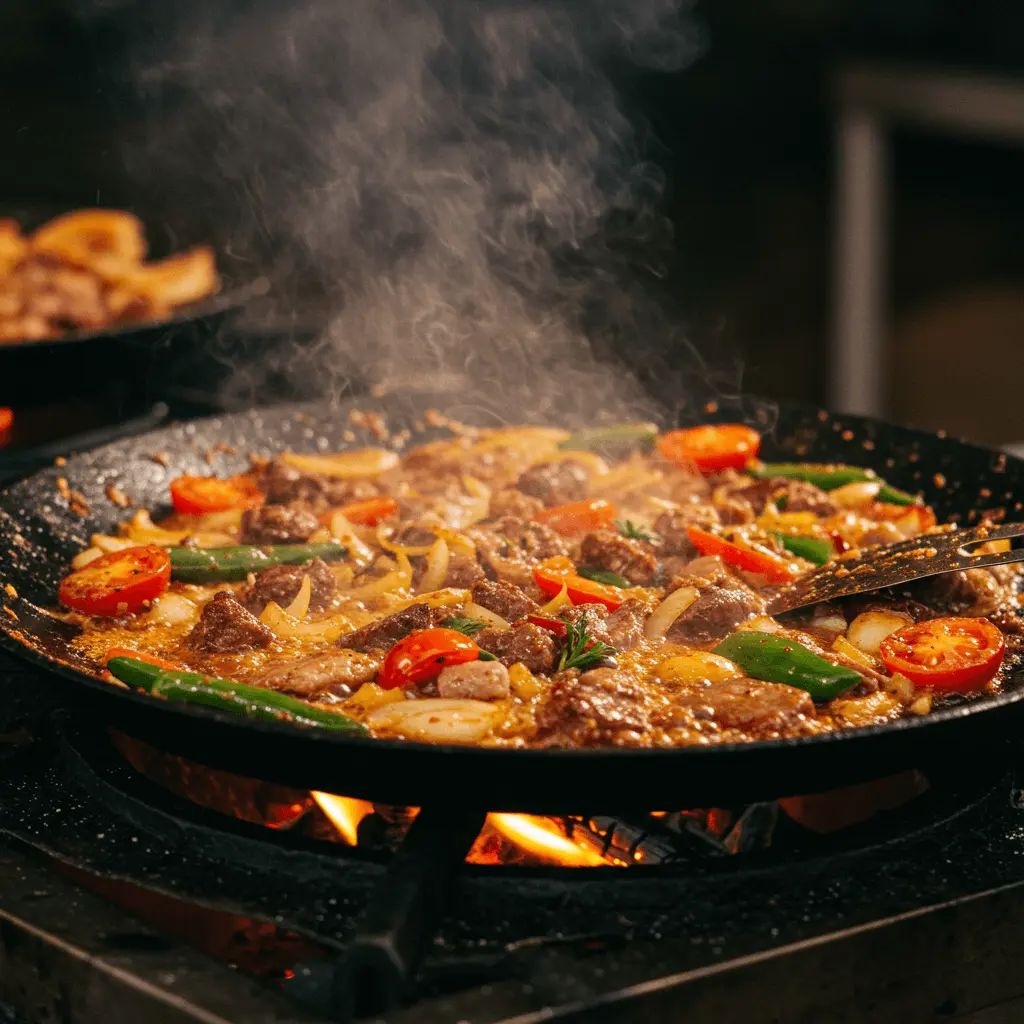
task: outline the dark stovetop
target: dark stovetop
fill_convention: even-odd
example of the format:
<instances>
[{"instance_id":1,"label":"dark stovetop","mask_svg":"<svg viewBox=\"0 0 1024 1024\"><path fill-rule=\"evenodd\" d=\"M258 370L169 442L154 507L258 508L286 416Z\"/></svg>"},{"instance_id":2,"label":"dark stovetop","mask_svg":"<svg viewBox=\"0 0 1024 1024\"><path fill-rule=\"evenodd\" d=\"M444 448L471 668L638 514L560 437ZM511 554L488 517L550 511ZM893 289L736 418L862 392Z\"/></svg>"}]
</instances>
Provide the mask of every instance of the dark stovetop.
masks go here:
<instances>
[{"instance_id":1,"label":"dark stovetop","mask_svg":"<svg viewBox=\"0 0 1024 1024\"><path fill-rule=\"evenodd\" d=\"M665 868L593 869L466 868L418 977L415 1002L380 1016L391 1024L560 1020L659 1021L670 1019L685 1005L685 1020L973 1020L985 1006L1024 1007L1024 984L1016 967L1024 944L1024 811L1009 770L968 777L961 784L923 798L919 810L795 854L761 853L692 861ZM342 848L216 816L180 802L105 754L106 742L77 715L52 714L65 699L34 671L0 654L0 1001L31 1018L89 1022L116 1006L119 1019L165 1022L326 1019L333 965L384 866ZM299 951L290 973L235 971L83 887L83 872L126 881L186 903L185 916L210 906L242 920L269 921Z\"/></svg>"}]
</instances>

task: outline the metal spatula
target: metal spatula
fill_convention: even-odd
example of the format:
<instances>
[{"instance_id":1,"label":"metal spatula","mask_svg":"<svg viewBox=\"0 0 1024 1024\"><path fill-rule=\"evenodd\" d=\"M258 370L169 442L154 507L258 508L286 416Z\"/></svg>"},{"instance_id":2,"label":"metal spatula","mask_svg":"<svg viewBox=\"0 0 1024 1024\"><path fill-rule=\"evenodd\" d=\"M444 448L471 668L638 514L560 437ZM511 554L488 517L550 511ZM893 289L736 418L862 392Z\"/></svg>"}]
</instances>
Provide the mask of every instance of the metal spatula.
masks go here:
<instances>
[{"instance_id":1,"label":"metal spatula","mask_svg":"<svg viewBox=\"0 0 1024 1024\"><path fill-rule=\"evenodd\" d=\"M787 587L768 603L767 613L774 615L823 602L903 584L926 577L963 569L978 568L1024 561L1024 547L991 554L970 554L965 547L989 541L1024 537L1024 522L994 526L981 526L921 536L893 544L869 549L857 558L833 562Z\"/></svg>"}]
</instances>

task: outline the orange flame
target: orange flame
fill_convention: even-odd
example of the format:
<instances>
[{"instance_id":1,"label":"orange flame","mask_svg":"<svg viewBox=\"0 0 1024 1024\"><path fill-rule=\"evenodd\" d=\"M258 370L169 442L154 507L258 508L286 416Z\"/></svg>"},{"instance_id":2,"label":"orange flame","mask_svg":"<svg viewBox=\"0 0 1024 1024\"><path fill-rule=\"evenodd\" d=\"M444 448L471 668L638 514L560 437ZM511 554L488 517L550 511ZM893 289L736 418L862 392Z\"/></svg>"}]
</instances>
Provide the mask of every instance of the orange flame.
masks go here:
<instances>
[{"instance_id":1,"label":"orange flame","mask_svg":"<svg viewBox=\"0 0 1024 1024\"><path fill-rule=\"evenodd\" d=\"M354 846L358 845L358 825L362 819L373 812L373 805L362 800L313 791L311 795L348 845Z\"/></svg>"},{"instance_id":2,"label":"orange flame","mask_svg":"<svg viewBox=\"0 0 1024 1024\"><path fill-rule=\"evenodd\" d=\"M557 825L542 818L516 814L494 813L488 815L487 823L504 837L535 856L560 865L585 867L606 866L610 863L595 851L576 843L559 830Z\"/></svg>"}]
</instances>

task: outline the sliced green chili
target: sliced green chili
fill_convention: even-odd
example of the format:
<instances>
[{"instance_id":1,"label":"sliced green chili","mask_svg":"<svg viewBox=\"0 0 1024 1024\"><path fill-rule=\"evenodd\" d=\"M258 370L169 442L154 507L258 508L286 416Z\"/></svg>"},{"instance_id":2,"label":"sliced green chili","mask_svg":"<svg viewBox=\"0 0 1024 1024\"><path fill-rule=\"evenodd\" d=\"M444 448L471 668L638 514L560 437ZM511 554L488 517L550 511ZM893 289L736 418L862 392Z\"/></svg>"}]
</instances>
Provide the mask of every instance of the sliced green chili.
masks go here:
<instances>
[{"instance_id":1,"label":"sliced green chili","mask_svg":"<svg viewBox=\"0 0 1024 1024\"><path fill-rule=\"evenodd\" d=\"M847 484L874 480L881 484L877 497L879 501L900 505L912 505L922 503L917 496L890 486L871 469L838 465L797 464L787 463L766 463L749 467L746 473L757 478L780 478L806 481L826 491L834 490Z\"/></svg>"},{"instance_id":2,"label":"sliced green chili","mask_svg":"<svg viewBox=\"0 0 1024 1024\"><path fill-rule=\"evenodd\" d=\"M173 579L190 583L243 580L251 572L277 565L301 565L318 558L328 561L337 561L347 556L347 547L334 541L324 543L256 546L250 545L229 546L214 548L173 547L168 549Z\"/></svg>"},{"instance_id":3,"label":"sliced green chili","mask_svg":"<svg viewBox=\"0 0 1024 1024\"><path fill-rule=\"evenodd\" d=\"M833 545L830 541L807 537L780 533L774 533L775 537L779 539L785 549L796 556L803 558L817 565L824 565L835 553Z\"/></svg>"}]
</instances>

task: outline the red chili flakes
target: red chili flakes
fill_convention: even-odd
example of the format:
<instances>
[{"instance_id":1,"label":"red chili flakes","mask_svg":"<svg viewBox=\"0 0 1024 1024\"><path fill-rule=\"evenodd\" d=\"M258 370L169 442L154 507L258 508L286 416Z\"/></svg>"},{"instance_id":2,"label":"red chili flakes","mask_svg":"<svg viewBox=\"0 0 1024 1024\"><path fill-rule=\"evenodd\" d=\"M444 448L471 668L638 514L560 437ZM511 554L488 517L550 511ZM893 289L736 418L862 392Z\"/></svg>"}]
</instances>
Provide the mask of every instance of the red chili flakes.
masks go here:
<instances>
[{"instance_id":1,"label":"red chili flakes","mask_svg":"<svg viewBox=\"0 0 1024 1024\"><path fill-rule=\"evenodd\" d=\"M933 483L938 488L944 488L947 483L946 477L940 473L936 473L933 477Z\"/></svg>"},{"instance_id":2,"label":"red chili flakes","mask_svg":"<svg viewBox=\"0 0 1024 1024\"><path fill-rule=\"evenodd\" d=\"M132 502L131 498L118 488L115 484L111 483L106 486L105 493L108 499L114 504L121 508L127 508L131 506Z\"/></svg>"},{"instance_id":3,"label":"red chili flakes","mask_svg":"<svg viewBox=\"0 0 1024 1024\"><path fill-rule=\"evenodd\" d=\"M88 501L81 492L71 489L66 478L60 476L56 482L57 487L60 494L68 503L71 510L81 517L87 516L90 511L90 506Z\"/></svg>"},{"instance_id":4,"label":"red chili flakes","mask_svg":"<svg viewBox=\"0 0 1024 1024\"><path fill-rule=\"evenodd\" d=\"M980 497L987 499L991 497L992 491L988 488L982 488L979 492Z\"/></svg>"},{"instance_id":5,"label":"red chili flakes","mask_svg":"<svg viewBox=\"0 0 1024 1024\"><path fill-rule=\"evenodd\" d=\"M841 437L843 440L848 442L853 440L854 436L855 436L853 430L847 429L842 432Z\"/></svg>"}]
</instances>

